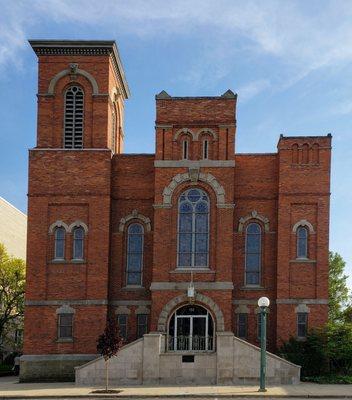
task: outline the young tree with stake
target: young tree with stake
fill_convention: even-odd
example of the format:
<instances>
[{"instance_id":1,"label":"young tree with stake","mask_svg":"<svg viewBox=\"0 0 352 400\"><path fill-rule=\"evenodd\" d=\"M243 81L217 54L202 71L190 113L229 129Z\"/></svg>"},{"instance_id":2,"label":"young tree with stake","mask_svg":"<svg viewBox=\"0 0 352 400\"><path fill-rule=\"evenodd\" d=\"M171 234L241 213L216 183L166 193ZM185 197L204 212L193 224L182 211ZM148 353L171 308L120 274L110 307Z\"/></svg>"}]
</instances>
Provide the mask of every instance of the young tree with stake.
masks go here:
<instances>
[{"instance_id":1,"label":"young tree with stake","mask_svg":"<svg viewBox=\"0 0 352 400\"><path fill-rule=\"evenodd\" d=\"M99 336L98 341L97 347L97 351L102 355L105 361L106 373L106 383L105 392L108 392L109 376L109 361L112 357L116 356L119 351L123 345L123 340L120 335L118 326L115 318L111 317L108 317L105 329L103 334Z\"/></svg>"}]
</instances>

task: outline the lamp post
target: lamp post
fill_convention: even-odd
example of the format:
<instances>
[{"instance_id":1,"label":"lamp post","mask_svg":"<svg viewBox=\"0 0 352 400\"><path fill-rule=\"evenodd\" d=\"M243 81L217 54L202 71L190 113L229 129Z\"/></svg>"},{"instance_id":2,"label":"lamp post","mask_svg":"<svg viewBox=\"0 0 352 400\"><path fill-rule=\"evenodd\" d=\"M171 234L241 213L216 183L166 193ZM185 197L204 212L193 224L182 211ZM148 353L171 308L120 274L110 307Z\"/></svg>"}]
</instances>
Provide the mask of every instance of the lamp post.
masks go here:
<instances>
[{"instance_id":1,"label":"lamp post","mask_svg":"<svg viewBox=\"0 0 352 400\"><path fill-rule=\"evenodd\" d=\"M266 323L267 309L271 303L267 297L261 297L258 301L258 306L260 307L261 329L260 335L261 345L260 369L260 385L259 392L266 392L265 382L266 380Z\"/></svg>"}]
</instances>

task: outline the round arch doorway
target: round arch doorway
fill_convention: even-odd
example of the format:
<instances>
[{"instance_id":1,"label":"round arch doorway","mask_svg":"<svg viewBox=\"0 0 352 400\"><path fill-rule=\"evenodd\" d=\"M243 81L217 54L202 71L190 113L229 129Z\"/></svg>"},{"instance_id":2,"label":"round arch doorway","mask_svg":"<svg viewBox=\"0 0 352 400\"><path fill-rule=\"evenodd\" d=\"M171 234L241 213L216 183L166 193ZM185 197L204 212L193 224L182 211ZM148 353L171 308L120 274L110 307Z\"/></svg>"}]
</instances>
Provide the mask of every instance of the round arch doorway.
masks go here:
<instances>
[{"instance_id":1,"label":"round arch doorway","mask_svg":"<svg viewBox=\"0 0 352 400\"><path fill-rule=\"evenodd\" d=\"M169 322L168 335L168 350L173 351L213 351L214 347L214 324L213 319L208 310L201 306L197 305L185 305L174 312Z\"/></svg>"}]
</instances>

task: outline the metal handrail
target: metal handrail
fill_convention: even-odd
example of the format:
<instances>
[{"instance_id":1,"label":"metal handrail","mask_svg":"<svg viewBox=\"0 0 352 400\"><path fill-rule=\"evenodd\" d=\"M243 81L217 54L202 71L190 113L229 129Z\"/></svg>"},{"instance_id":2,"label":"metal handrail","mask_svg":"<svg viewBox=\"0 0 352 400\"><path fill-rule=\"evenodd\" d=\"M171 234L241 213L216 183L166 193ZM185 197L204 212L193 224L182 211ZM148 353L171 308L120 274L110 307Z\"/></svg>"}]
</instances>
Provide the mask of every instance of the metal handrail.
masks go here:
<instances>
[{"instance_id":1,"label":"metal handrail","mask_svg":"<svg viewBox=\"0 0 352 400\"><path fill-rule=\"evenodd\" d=\"M174 336L168 336L168 350L173 351L213 351L213 336L201 336L197 335L193 336L180 335L175 338Z\"/></svg>"}]
</instances>

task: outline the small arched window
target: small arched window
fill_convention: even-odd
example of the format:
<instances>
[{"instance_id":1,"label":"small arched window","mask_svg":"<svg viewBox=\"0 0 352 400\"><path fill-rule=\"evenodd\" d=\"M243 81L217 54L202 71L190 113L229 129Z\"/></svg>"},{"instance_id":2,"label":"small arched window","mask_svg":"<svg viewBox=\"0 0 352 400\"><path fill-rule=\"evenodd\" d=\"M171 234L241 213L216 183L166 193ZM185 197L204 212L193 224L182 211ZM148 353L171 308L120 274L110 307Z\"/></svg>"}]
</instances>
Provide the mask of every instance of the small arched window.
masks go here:
<instances>
[{"instance_id":1,"label":"small arched window","mask_svg":"<svg viewBox=\"0 0 352 400\"><path fill-rule=\"evenodd\" d=\"M127 232L127 252L126 285L136 285L141 286L142 284L143 254L144 236L144 230L142 225L138 223L133 223L129 225Z\"/></svg>"},{"instance_id":2,"label":"small arched window","mask_svg":"<svg viewBox=\"0 0 352 400\"><path fill-rule=\"evenodd\" d=\"M303 144L302 147L302 164L308 164L309 162L309 145L307 144Z\"/></svg>"},{"instance_id":3,"label":"small arched window","mask_svg":"<svg viewBox=\"0 0 352 400\"><path fill-rule=\"evenodd\" d=\"M83 260L84 258L84 231L83 227L79 226L73 229L73 259L76 260Z\"/></svg>"},{"instance_id":4,"label":"small arched window","mask_svg":"<svg viewBox=\"0 0 352 400\"><path fill-rule=\"evenodd\" d=\"M247 227L246 231L245 270L245 285L260 285L261 259L261 226L257 223L250 223Z\"/></svg>"},{"instance_id":5,"label":"small arched window","mask_svg":"<svg viewBox=\"0 0 352 400\"><path fill-rule=\"evenodd\" d=\"M303 226L299 226L297 230L297 258L308 258L308 231L307 227Z\"/></svg>"},{"instance_id":6,"label":"small arched window","mask_svg":"<svg viewBox=\"0 0 352 400\"><path fill-rule=\"evenodd\" d=\"M65 228L61 227L57 227L55 230L54 239L55 237L54 250L54 259L59 260L63 260L65 257L65 237L66 233Z\"/></svg>"},{"instance_id":7,"label":"small arched window","mask_svg":"<svg viewBox=\"0 0 352 400\"><path fill-rule=\"evenodd\" d=\"M178 234L178 267L208 267L208 258L209 252L208 248L209 234L209 199L207 194L201 189L189 189L182 194L179 199Z\"/></svg>"},{"instance_id":8,"label":"small arched window","mask_svg":"<svg viewBox=\"0 0 352 400\"><path fill-rule=\"evenodd\" d=\"M203 159L208 159L209 157L209 142L206 138L203 142Z\"/></svg>"},{"instance_id":9,"label":"small arched window","mask_svg":"<svg viewBox=\"0 0 352 400\"><path fill-rule=\"evenodd\" d=\"M314 145L313 143L312 150L312 163L315 164L319 164L319 146L316 142Z\"/></svg>"},{"instance_id":10,"label":"small arched window","mask_svg":"<svg viewBox=\"0 0 352 400\"><path fill-rule=\"evenodd\" d=\"M68 88L65 93L64 132L64 148L78 149L83 148L83 127L84 105L84 95L83 91L79 86L73 85Z\"/></svg>"},{"instance_id":11,"label":"small arched window","mask_svg":"<svg viewBox=\"0 0 352 400\"><path fill-rule=\"evenodd\" d=\"M182 159L187 160L189 157L189 143L187 139L186 139L182 141Z\"/></svg>"}]
</instances>

